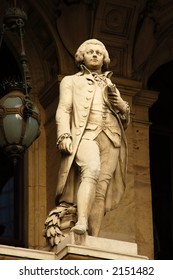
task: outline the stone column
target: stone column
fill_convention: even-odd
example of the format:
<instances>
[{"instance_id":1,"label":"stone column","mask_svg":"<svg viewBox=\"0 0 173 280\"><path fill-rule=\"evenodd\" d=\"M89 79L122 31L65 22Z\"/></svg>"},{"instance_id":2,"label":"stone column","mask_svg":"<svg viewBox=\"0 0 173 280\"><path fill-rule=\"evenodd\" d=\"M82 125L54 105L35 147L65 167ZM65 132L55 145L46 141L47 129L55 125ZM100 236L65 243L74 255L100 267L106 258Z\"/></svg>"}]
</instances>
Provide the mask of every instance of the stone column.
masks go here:
<instances>
[{"instance_id":1,"label":"stone column","mask_svg":"<svg viewBox=\"0 0 173 280\"><path fill-rule=\"evenodd\" d=\"M158 93L152 91L142 90L134 97L134 109L133 130L133 134L134 138L133 142L134 148L134 175L135 197L135 218L136 240L138 247L139 252L153 259L153 252L154 254L153 245L153 232L152 209L152 201L151 190L150 173L149 150L149 115L148 110L157 99Z\"/></svg>"},{"instance_id":2,"label":"stone column","mask_svg":"<svg viewBox=\"0 0 173 280\"><path fill-rule=\"evenodd\" d=\"M32 145L29 149L26 156L26 167L27 165L25 177L26 182L25 182L27 197L27 206L28 211L27 216L27 221L26 221L28 225L25 224L26 232L28 243L28 248L40 249L45 246L45 241L43 237L43 231L45 218L47 214L46 191L46 141L44 125L44 111L40 106L41 116L41 133L39 137Z\"/></svg>"}]
</instances>

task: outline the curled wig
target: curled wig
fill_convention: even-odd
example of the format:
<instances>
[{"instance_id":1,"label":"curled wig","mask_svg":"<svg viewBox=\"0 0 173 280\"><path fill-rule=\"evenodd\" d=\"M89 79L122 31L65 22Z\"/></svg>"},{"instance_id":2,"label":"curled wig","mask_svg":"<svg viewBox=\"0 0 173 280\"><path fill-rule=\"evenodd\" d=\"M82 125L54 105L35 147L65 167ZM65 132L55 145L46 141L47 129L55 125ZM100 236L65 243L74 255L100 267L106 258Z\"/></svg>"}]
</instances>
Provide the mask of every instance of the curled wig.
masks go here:
<instances>
[{"instance_id":1,"label":"curled wig","mask_svg":"<svg viewBox=\"0 0 173 280\"><path fill-rule=\"evenodd\" d=\"M86 51L86 46L89 45L100 45L102 47L103 51L103 57L104 55L103 62L103 66L105 70L107 69L110 63L110 60L108 52L105 47L103 43L100 41L96 39L90 39L88 40L87 40L79 46L79 47L76 52L75 57L75 61L78 67L80 67L80 66L83 62L84 54Z\"/></svg>"}]
</instances>

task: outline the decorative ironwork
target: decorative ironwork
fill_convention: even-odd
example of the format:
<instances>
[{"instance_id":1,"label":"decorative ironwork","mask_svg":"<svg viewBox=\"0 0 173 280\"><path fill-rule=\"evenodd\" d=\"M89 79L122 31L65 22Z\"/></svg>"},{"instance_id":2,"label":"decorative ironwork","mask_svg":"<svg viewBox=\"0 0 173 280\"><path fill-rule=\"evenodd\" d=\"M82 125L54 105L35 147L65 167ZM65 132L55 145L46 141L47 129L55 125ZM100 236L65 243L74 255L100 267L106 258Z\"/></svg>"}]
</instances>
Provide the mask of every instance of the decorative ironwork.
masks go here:
<instances>
[{"instance_id":1,"label":"decorative ironwork","mask_svg":"<svg viewBox=\"0 0 173 280\"><path fill-rule=\"evenodd\" d=\"M8 155L8 156L13 158L15 163L18 157L24 152L26 148L30 146L34 140L38 137L40 133L39 129L40 121L40 116L39 112L37 108L31 99L29 93L31 89L30 80L31 79L29 70L28 66L28 62L25 51L24 44L24 34L25 32L24 28L27 17L26 13L20 8L16 6L16 1L14 1L13 5L7 9L4 17L2 26L1 30L0 45L1 46L5 32L11 31L19 33L21 49L20 54L20 61L22 68L23 79L19 81L15 79L5 79L0 85L0 89L5 95L0 101L0 145Z\"/></svg>"}]
</instances>

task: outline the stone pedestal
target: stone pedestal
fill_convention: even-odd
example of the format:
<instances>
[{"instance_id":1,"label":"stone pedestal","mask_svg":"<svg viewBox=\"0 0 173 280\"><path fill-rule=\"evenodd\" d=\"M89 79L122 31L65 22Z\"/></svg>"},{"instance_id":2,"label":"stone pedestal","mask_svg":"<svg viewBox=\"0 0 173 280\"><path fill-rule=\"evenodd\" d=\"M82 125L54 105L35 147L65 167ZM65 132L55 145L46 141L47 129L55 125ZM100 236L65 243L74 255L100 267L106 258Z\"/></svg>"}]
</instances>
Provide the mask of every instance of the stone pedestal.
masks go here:
<instances>
[{"instance_id":1,"label":"stone pedestal","mask_svg":"<svg viewBox=\"0 0 173 280\"><path fill-rule=\"evenodd\" d=\"M56 251L52 252L23 248L16 247L10 246L0 245L0 260L25 260L29 259L36 260L147 260L148 258L144 256L138 255L137 244L135 243L121 241L103 238L94 237L86 235L77 235L71 232L69 236L68 236L57 246Z\"/></svg>"},{"instance_id":2,"label":"stone pedestal","mask_svg":"<svg viewBox=\"0 0 173 280\"><path fill-rule=\"evenodd\" d=\"M62 243L58 244L56 255L56 259L63 259L89 260L96 259L109 260L113 259L118 260L138 260L149 259L144 256L138 255L137 244L135 243L121 241L95 237L86 235L78 235L73 233L69 233L71 234L65 238Z\"/></svg>"}]
</instances>

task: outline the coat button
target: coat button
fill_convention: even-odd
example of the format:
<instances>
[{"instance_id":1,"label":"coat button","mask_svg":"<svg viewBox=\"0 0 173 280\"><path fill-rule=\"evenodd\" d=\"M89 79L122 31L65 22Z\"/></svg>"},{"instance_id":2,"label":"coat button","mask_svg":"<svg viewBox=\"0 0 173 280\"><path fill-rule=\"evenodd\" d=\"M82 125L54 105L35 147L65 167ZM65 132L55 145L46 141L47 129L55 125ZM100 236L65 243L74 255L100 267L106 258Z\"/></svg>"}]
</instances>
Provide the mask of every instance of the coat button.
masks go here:
<instances>
[{"instance_id":1,"label":"coat button","mask_svg":"<svg viewBox=\"0 0 173 280\"><path fill-rule=\"evenodd\" d=\"M81 130L79 129L76 131L76 135L80 135L81 134Z\"/></svg>"},{"instance_id":2,"label":"coat button","mask_svg":"<svg viewBox=\"0 0 173 280\"><path fill-rule=\"evenodd\" d=\"M81 127L83 127L85 123L84 122L80 122L79 125Z\"/></svg>"},{"instance_id":3,"label":"coat button","mask_svg":"<svg viewBox=\"0 0 173 280\"><path fill-rule=\"evenodd\" d=\"M89 116L88 115L88 112L83 112L82 116L85 117Z\"/></svg>"},{"instance_id":4,"label":"coat button","mask_svg":"<svg viewBox=\"0 0 173 280\"><path fill-rule=\"evenodd\" d=\"M87 100L91 100L91 96L87 96L86 99Z\"/></svg>"}]
</instances>

